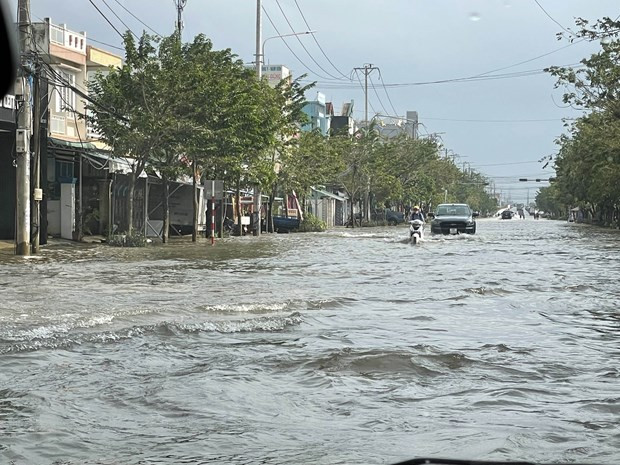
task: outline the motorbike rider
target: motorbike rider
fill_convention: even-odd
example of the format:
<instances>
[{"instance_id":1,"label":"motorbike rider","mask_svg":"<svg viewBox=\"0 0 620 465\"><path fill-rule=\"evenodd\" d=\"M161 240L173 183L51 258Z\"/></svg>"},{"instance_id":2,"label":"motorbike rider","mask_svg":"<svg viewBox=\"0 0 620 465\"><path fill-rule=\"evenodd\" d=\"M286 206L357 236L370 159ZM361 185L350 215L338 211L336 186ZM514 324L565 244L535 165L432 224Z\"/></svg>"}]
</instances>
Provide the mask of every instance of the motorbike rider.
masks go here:
<instances>
[{"instance_id":1,"label":"motorbike rider","mask_svg":"<svg viewBox=\"0 0 620 465\"><path fill-rule=\"evenodd\" d=\"M423 213L420 209L420 207L416 205L415 207L414 205L410 218L410 220L414 220L418 219L424 222L425 222L425 218Z\"/></svg>"}]
</instances>

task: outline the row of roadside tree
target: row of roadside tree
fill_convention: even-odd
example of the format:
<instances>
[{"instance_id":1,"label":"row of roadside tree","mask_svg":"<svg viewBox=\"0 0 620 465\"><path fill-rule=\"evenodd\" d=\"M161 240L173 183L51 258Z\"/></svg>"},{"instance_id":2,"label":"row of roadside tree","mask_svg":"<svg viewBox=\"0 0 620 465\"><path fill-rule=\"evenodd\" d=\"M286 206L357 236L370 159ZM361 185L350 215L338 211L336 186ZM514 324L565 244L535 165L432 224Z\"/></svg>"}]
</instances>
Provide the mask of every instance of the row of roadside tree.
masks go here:
<instances>
[{"instance_id":1,"label":"row of roadside tree","mask_svg":"<svg viewBox=\"0 0 620 465\"><path fill-rule=\"evenodd\" d=\"M416 202L430 207L445 201L469 203L476 211L494 212L496 200L485 191L486 179L475 171L462 172L450 158L440 156L440 146L435 139L382 138L373 121L352 133L348 131L324 136L318 132L303 132L299 130L307 120L302 108L306 102L304 95L313 85L300 85L301 76L292 82L283 81L273 89L228 49L214 50L211 40L200 34L190 42L182 44L177 35L161 38L145 34L137 40L128 32L124 37L125 57L123 65L96 76L91 83L87 119L116 155L126 157L133 161L128 200L129 223L126 233L133 234L133 203L136 180L145 169L157 170L163 181L164 243L168 240L169 216L169 183L184 174L190 175L197 184L203 179L223 179L226 189L236 190L238 200L241 190L250 187L269 193L272 200L278 193L296 192L303 202L313 186L322 185L343 191L349 196L352 216L354 207L369 219L370 211L385 207L401 209ZM197 215L194 215L194 239L197 229Z\"/></svg>"},{"instance_id":2,"label":"row of roadside tree","mask_svg":"<svg viewBox=\"0 0 620 465\"><path fill-rule=\"evenodd\" d=\"M620 127L620 21L605 17L592 24L581 18L576 19L577 31L574 35L565 38L571 42L585 40L600 42L601 50L580 62L580 67L551 67L546 70L558 79L556 86L565 88L564 103L584 111L584 115L566 125L568 133L558 137L559 152L553 159L557 179L548 187L541 189L536 199L538 208L565 218L571 209L578 208L592 221L605 225L620 226Z\"/></svg>"}]
</instances>

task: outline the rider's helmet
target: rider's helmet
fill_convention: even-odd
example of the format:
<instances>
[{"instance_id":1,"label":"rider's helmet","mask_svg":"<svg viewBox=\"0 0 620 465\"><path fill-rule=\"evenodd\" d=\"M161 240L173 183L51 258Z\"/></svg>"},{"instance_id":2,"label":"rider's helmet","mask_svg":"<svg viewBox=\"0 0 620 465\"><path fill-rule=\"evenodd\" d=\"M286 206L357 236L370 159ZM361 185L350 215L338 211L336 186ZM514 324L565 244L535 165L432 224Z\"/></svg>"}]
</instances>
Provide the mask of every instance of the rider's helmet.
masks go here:
<instances>
[{"instance_id":1,"label":"rider's helmet","mask_svg":"<svg viewBox=\"0 0 620 465\"><path fill-rule=\"evenodd\" d=\"M413 208L413 210L419 210L419 206L415 205Z\"/></svg>"}]
</instances>

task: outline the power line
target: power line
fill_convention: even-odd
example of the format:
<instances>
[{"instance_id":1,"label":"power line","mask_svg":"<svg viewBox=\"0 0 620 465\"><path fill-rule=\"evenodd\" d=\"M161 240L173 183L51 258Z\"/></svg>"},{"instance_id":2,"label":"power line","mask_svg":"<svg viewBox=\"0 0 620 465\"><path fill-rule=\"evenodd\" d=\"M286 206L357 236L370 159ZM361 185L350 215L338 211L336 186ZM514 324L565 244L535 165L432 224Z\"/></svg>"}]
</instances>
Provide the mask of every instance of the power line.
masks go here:
<instances>
[{"instance_id":1,"label":"power line","mask_svg":"<svg viewBox=\"0 0 620 465\"><path fill-rule=\"evenodd\" d=\"M513 162L506 163L488 164L475 165L476 167L489 166L499 166L512 165L525 164L536 163L540 163L540 160L535 160L533 161Z\"/></svg>"},{"instance_id":2,"label":"power line","mask_svg":"<svg viewBox=\"0 0 620 465\"><path fill-rule=\"evenodd\" d=\"M88 41L97 43L108 46L109 47L123 51L125 51L125 49L121 47L110 44L109 43L98 40L95 39L90 36L88 36ZM47 52L46 52L41 49L36 44L36 40L35 42L33 38L32 42L34 43L36 47L40 49L42 53L47 54ZM35 16L39 22L44 22L44 20L40 17L35 15Z\"/></svg>"},{"instance_id":3,"label":"power line","mask_svg":"<svg viewBox=\"0 0 620 465\"><path fill-rule=\"evenodd\" d=\"M119 0L115 0L115 2L121 6L124 10L141 23L157 35L161 37L163 37L163 35L154 30L154 29L144 22L138 17L134 14L121 3L120 4Z\"/></svg>"},{"instance_id":4,"label":"power line","mask_svg":"<svg viewBox=\"0 0 620 465\"><path fill-rule=\"evenodd\" d=\"M74 85L64 79L64 77L57 72L51 65L42 61L42 63L48 70L51 74L47 76L53 84L62 87L66 87L71 89L82 98L103 110L121 120L128 122L129 120L124 116L111 109L94 99Z\"/></svg>"},{"instance_id":5,"label":"power line","mask_svg":"<svg viewBox=\"0 0 620 465\"><path fill-rule=\"evenodd\" d=\"M353 69L361 86L361 81L358 74L358 70L363 70L364 72L365 82L363 86L365 97L365 116L364 120L367 125L368 121L368 84L367 86L368 80L368 76L375 70L379 69L371 64L366 64L362 67L357 67ZM372 112L378 113L373 109L371 104Z\"/></svg>"},{"instance_id":6,"label":"power line","mask_svg":"<svg viewBox=\"0 0 620 465\"><path fill-rule=\"evenodd\" d=\"M385 113L389 113L385 107L382 100L381 99L372 80L373 79L370 79L370 83L373 90L378 100L381 107Z\"/></svg>"},{"instance_id":7,"label":"power line","mask_svg":"<svg viewBox=\"0 0 620 465\"><path fill-rule=\"evenodd\" d=\"M335 76L321 66L310 53L305 46L299 37L300 36L295 36L296 39L313 62L324 72L329 76L334 79L338 80L342 80L342 78ZM284 17L292 32L296 32L293 26L284 11L279 1L280 0L276 0L276 3L280 11Z\"/></svg>"},{"instance_id":8,"label":"power line","mask_svg":"<svg viewBox=\"0 0 620 465\"><path fill-rule=\"evenodd\" d=\"M323 49L314 35L312 36L316 44L321 51L323 55L336 71L349 81L351 80L350 75L349 77L347 76L339 70L329 58ZM297 1L298 0L294 0L297 7L309 31L311 29Z\"/></svg>"},{"instance_id":9,"label":"power line","mask_svg":"<svg viewBox=\"0 0 620 465\"><path fill-rule=\"evenodd\" d=\"M103 45L105 45L111 48L117 49L123 51L125 51L125 49L121 47L112 45L105 42L100 41L92 38L92 37L88 36L88 41L99 43Z\"/></svg>"},{"instance_id":10,"label":"power line","mask_svg":"<svg viewBox=\"0 0 620 465\"><path fill-rule=\"evenodd\" d=\"M524 71L491 75L486 76L483 74L472 76L465 78L455 78L431 81L426 81L406 83L399 83L385 84L385 86L391 88L417 86L439 84L452 83L473 82L504 79L533 76L539 74L546 74L545 69L533 69ZM325 87L342 89L351 88L347 83L335 83L331 82L325 83L318 81L319 84L323 84ZM562 67L573 67L577 69L585 67L580 63L573 63L571 64L562 65Z\"/></svg>"},{"instance_id":11,"label":"power line","mask_svg":"<svg viewBox=\"0 0 620 465\"><path fill-rule=\"evenodd\" d=\"M382 77L381 70L379 70L379 78L382 84L384 90L389 102L392 109L395 114L398 113L393 104L390 97L386 87L385 84L385 83Z\"/></svg>"},{"instance_id":12,"label":"power line","mask_svg":"<svg viewBox=\"0 0 620 465\"><path fill-rule=\"evenodd\" d=\"M108 23L117 33L124 40L124 36L120 32L106 16L97 6L93 1L94 0L89 0L89 1L93 6Z\"/></svg>"},{"instance_id":13,"label":"power line","mask_svg":"<svg viewBox=\"0 0 620 465\"><path fill-rule=\"evenodd\" d=\"M518 123L541 122L559 122L570 118L566 118L542 119L496 119L498 120L490 119L465 119L443 118L424 117L425 120L432 120L445 121L460 122L483 123Z\"/></svg>"},{"instance_id":14,"label":"power line","mask_svg":"<svg viewBox=\"0 0 620 465\"><path fill-rule=\"evenodd\" d=\"M313 70L302 61L299 57L291 48L284 38L281 38L282 41L291 53L303 67L313 74L323 79L327 79L329 82L329 78L326 78ZM282 35L272 20L267 11L263 5L262 9L269 21L272 26L278 35L278 37Z\"/></svg>"},{"instance_id":15,"label":"power line","mask_svg":"<svg viewBox=\"0 0 620 465\"><path fill-rule=\"evenodd\" d=\"M126 29L127 30L133 34L137 39L138 37L131 29L118 15L109 5L106 1L107 0L101 0L114 15L125 27Z\"/></svg>"},{"instance_id":16,"label":"power line","mask_svg":"<svg viewBox=\"0 0 620 465\"><path fill-rule=\"evenodd\" d=\"M364 88L364 84L362 83L360 78L356 70L355 69L355 74L359 84L362 89L366 94L366 92ZM368 104L371 108L372 112L376 114L377 112L372 105L371 101L370 103L369 101ZM367 109L364 113L365 117L366 120L367 118ZM357 111L360 113L361 113L361 111Z\"/></svg>"},{"instance_id":17,"label":"power line","mask_svg":"<svg viewBox=\"0 0 620 465\"><path fill-rule=\"evenodd\" d=\"M534 0L534 1L538 6L545 14L545 15L566 32L572 36L573 34L570 30L566 29L563 25L553 18L543 7L539 2L538 0Z\"/></svg>"}]
</instances>

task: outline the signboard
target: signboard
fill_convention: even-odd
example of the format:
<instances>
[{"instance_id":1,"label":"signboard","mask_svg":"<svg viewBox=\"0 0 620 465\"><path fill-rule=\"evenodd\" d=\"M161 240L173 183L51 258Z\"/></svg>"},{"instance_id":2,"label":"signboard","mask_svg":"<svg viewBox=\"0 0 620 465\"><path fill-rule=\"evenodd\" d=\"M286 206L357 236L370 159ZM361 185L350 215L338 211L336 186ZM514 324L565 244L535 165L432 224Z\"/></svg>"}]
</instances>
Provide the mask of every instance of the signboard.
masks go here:
<instances>
[{"instance_id":1,"label":"signboard","mask_svg":"<svg viewBox=\"0 0 620 465\"><path fill-rule=\"evenodd\" d=\"M224 199L223 180L205 180L204 185L204 194L206 198L214 197L217 199Z\"/></svg>"}]
</instances>

